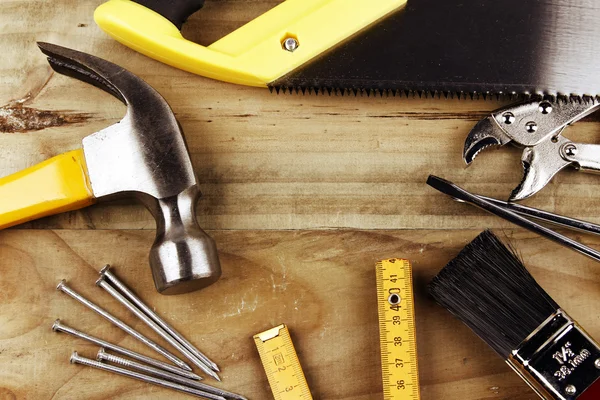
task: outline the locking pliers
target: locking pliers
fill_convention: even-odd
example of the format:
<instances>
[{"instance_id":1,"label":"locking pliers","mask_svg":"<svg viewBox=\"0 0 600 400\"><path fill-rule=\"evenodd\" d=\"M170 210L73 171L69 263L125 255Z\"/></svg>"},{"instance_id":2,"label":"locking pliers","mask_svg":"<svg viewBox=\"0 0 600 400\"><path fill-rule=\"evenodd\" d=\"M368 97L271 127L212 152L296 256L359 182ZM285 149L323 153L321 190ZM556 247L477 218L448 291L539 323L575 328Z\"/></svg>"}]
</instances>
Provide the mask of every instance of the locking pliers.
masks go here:
<instances>
[{"instance_id":1,"label":"locking pliers","mask_svg":"<svg viewBox=\"0 0 600 400\"><path fill-rule=\"evenodd\" d=\"M481 150L494 146L501 146L511 143L524 148L521 159L524 173L521 183L515 188L510 196L510 201L522 200L533 195L542 189L559 171L568 166L587 172L600 173L600 145L573 142L562 135L567 126L571 125L597 110L600 105L598 98L578 98L574 99L539 100L522 103L497 110L477 124L469 134L465 142L463 159L469 165Z\"/></svg>"}]
</instances>

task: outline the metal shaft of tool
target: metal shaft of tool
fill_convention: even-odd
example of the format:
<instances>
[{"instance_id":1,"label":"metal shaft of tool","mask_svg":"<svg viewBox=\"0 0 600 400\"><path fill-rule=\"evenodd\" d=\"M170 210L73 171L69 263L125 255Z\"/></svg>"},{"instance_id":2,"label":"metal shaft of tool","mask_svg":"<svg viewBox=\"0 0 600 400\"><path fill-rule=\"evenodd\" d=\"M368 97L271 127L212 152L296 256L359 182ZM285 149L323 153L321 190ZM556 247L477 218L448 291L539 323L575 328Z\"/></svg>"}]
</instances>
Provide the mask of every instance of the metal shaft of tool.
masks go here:
<instances>
[{"instance_id":1,"label":"metal shaft of tool","mask_svg":"<svg viewBox=\"0 0 600 400\"><path fill-rule=\"evenodd\" d=\"M590 222L572 218L549 212L535 208L508 202L484 196L477 196L483 199L502 207L506 208L519 214L531 217L538 220L569 229L592 234L600 235L600 225L595 224Z\"/></svg>"},{"instance_id":2,"label":"metal shaft of tool","mask_svg":"<svg viewBox=\"0 0 600 400\"><path fill-rule=\"evenodd\" d=\"M168 359L176 365L185 370L192 371L192 369L184 362L172 354L162 347L129 326L102 308L82 296L66 285L66 281L62 280L57 286L57 289L68 295L82 304L91 309L121 329Z\"/></svg>"},{"instance_id":3,"label":"metal shaft of tool","mask_svg":"<svg viewBox=\"0 0 600 400\"><path fill-rule=\"evenodd\" d=\"M124 367L141 371L168 380L188 386L214 394L225 397L229 399L242 400L247 400L246 398L240 395L230 392L202 383L181 377L181 376L169 373L165 371L135 362L106 352L104 348L101 348L97 355L97 360L110 362Z\"/></svg>"},{"instance_id":4,"label":"metal shaft of tool","mask_svg":"<svg viewBox=\"0 0 600 400\"><path fill-rule=\"evenodd\" d=\"M79 364L84 365L125 376L149 383L176 390L210 400L227 400L223 397L202 391L176 383L122 368L106 364L80 356L74 351L69 361L73 364Z\"/></svg>"},{"instance_id":5,"label":"metal shaft of tool","mask_svg":"<svg viewBox=\"0 0 600 400\"><path fill-rule=\"evenodd\" d=\"M471 193L450 182L438 177L430 176L427 182L429 185L461 202L466 202L483 209L521 227L529 230L589 257L600 262L600 252L597 251L574 240L537 223L529 220L510 210L501 206L495 204L477 195Z\"/></svg>"},{"instance_id":6,"label":"metal shaft of tool","mask_svg":"<svg viewBox=\"0 0 600 400\"><path fill-rule=\"evenodd\" d=\"M72 336L83 339L102 347L153 366L168 372L194 380L199 380L202 378L192 372L186 371L170 364L152 358L111 343L87 334L68 326L64 325L60 320L56 320L52 327L52 331L66 333Z\"/></svg>"},{"instance_id":7,"label":"metal shaft of tool","mask_svg":"<svg viewBox=\"0 0 600 400\"><path fill-rule=\"evenodd\" d=\"M149 307L130 289L115 275L107 264L99 273L104 276L129 300L133 303L163 329L186 348L195 356L216 372L220 372L220 370L216 364L200 351L171 326L158 315Z\"/></svg>"},{"instance_id":8,"label":"metal shaft of tool","mask_svg":"<svg viewBox=\"0 0 600 400\"><path fill-rule=\"evenodd\" d=\"M181 344L166 332L157 324L128 300L105 280L105 276L101 276L95 283L102 288L134 314L153 330L174 347L193 363L201 369L207 374L215 379L220 381L219 376L209 367L200 360L198 359Z\"/></svg>"}]
</instances>

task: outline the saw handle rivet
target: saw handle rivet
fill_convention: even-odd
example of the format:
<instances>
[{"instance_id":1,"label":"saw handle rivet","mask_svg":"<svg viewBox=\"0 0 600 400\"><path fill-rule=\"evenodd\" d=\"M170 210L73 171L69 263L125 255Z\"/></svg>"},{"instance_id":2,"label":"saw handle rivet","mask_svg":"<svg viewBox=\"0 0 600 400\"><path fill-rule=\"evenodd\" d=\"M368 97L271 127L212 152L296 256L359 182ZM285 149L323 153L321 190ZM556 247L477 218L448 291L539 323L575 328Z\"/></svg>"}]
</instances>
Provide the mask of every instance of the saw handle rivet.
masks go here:
<instances>
[{"instance_id":1,"label":"saw handle rivet","mask_svg":"<svg viewBox=\"0 0 600 400\"><path fill-rule=\"evenodd\" d=\"M549 101L545 101L539 104L539 112L541 112L543 114L547 114L551 113L553 109L551 103L547 102Z\"/></svg>"},{"instance_id":2,"label":"saw handle rivet","mask_svg":"<svg viewBox=\"0 0 600 400\"><path fill-rule=\"evenodd\" d=\"M526 129L528 133L534 133L537 131L538 127L537 123L533 121L531 121L526 124Z\"/></svg>"},{"instance_id":3,"label":"saw handle rivet","mask_svg":"<svg viewBox=\"0 0 600 400\"><path fill-rule=\"evenodd\" d=\"M568 395L574 395L576 392L576 387L573 385L567 385L565 388L565 393Z\"/></svg>"},{"instance_id":4,"label":"saw handle rivet","mask_svg":"<svg viewBox=\"0 0 600 400\"><path fill-rule=\"evenodd\" d=\"M515 118L514 114L510 112L507 112L502 115L503 121L505 124L509 125L515 122Z\"/></svg>"},{"instance_id":5,"label":"saw handle rivet","mask_svg":"<svg viewBox=\"0 0 600 400\"><path fill-rule=\"evenodd\" d=\"M299 46L299 42L296 38L292 37L286 37L283 41L282 45L284 49L290 52L294 52Z\"/></svg>"}]
</instances>

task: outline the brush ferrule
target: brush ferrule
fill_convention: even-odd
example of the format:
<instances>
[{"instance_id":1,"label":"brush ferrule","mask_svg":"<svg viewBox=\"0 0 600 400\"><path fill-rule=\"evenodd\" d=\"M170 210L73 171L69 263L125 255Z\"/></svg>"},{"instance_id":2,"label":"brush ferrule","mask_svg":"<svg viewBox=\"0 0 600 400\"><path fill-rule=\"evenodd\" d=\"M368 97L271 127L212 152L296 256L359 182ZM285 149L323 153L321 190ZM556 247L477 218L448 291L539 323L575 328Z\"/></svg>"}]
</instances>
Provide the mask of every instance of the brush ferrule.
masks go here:
<instances>
[{"instance_id":1,"label":"brush ferrule","mask_svg":"<svg viewBox=\"0 0 600 400\"><path fill-rule=\"evenodd\" d=\"M600 347L581 327L562 310L558 309L513 351L507 362L542 398L549 400L574 400L584 393L600 376Z\"/></svg>"}]
</instances>

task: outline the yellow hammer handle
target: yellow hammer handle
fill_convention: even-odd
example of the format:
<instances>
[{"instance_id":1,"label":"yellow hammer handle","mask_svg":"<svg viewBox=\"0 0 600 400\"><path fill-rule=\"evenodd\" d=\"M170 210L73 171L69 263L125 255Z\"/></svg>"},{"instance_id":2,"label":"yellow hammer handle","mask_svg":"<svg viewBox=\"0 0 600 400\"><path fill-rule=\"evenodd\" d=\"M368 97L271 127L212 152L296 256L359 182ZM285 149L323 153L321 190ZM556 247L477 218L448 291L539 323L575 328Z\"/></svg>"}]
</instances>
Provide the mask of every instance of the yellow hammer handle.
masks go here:
<instances>
[{"instance_id":1,"label":"yellow hammer handle","mask_svg":"<svg viewBox=\"0 0 600 400\"><path fill-rule=\"evenodd\" d=\"M1 229L46 216L82 208L94 203L95 199L90 186L83 150L75 150L52 158L27 169L0 179L0 229Z\"/></svg>"}]
</instances>

